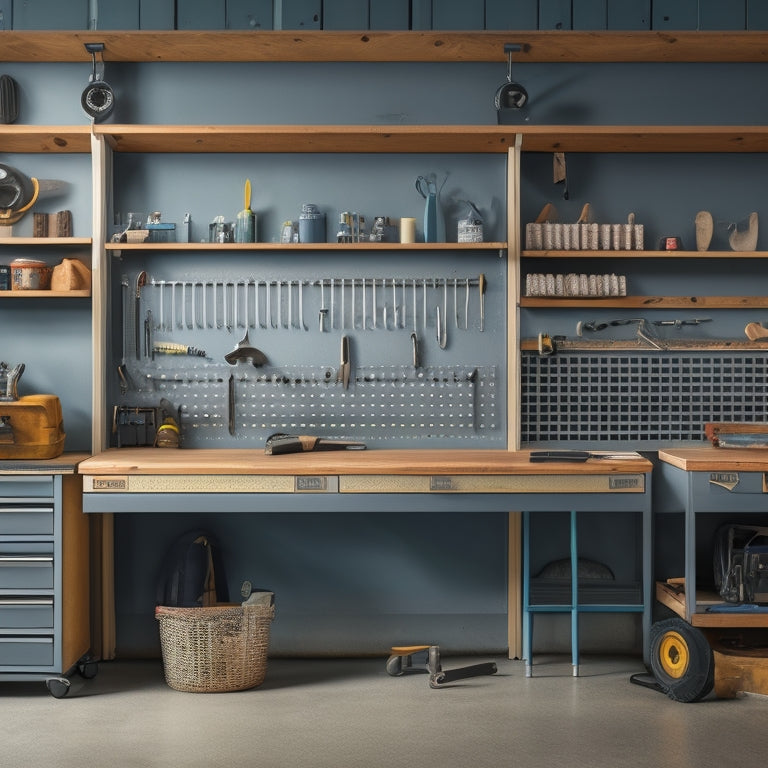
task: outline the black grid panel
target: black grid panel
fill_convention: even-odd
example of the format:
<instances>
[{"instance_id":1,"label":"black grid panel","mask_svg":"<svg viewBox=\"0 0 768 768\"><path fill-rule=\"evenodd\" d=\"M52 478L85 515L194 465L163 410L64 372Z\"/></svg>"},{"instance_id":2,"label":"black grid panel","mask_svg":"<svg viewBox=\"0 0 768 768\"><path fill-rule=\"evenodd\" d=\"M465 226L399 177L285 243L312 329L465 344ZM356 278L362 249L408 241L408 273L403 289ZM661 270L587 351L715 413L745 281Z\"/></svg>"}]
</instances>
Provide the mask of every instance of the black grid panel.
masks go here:
<instances>
[{"instance_id":1,"label":"black grid panel","mask_svg":"<svg viewBox=\"0 0 768 768\"><path fill-rule=\"evenodd\" d=\"M521 420L521 441L523 446L542 443L599 443L607 446L655 449L669 444L698 443L705 440L704 425L708 422L766 422L766 393L768 389L768 356L761 354L705 353L649 353L558 353L552 356L524 353L522 357Z\"/></svg>"}]
</instances>

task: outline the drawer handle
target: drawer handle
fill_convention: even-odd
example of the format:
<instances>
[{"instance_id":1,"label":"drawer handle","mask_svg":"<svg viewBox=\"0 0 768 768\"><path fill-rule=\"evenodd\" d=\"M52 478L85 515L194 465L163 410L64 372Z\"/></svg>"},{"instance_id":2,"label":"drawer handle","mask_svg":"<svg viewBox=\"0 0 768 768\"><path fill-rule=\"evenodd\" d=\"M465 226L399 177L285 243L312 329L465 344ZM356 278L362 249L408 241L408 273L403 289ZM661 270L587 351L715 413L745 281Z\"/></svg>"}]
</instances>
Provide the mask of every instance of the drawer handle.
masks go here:
<instances>
[{"instance_id":1,"label":"drawer handle","mask_svg":"<svg viewBox=\"0 0 768 768\"><path fill-rule=\"evenodd\" d=\"M13 556L9 555L7 556L0 556L0 566L37 566L46 564L51 566L53 563L53 556L35 556L23 555Z\"/></svg>"},{"instance_id":2,"label":"drawer handle","mask_svg":"<svg viewBox=\"0 0 768 768\"><path fill-rule=\"evenodd\" d=\"M0 607L40 606L53 606L53 598L0 598Z\"/></svg>"},{"instance_id":3,"label":"drawer handle","mask_svg":"<svg viewBox=\"0 0 768 768\"><path fill-rule=\"evenodd\" d=\"M31 507L27 506L21 507L14 507L0 506L0 514L13 514L36 513L53 513L53 507L49 506L41 507Z\"/></svg>"}]
</instances>

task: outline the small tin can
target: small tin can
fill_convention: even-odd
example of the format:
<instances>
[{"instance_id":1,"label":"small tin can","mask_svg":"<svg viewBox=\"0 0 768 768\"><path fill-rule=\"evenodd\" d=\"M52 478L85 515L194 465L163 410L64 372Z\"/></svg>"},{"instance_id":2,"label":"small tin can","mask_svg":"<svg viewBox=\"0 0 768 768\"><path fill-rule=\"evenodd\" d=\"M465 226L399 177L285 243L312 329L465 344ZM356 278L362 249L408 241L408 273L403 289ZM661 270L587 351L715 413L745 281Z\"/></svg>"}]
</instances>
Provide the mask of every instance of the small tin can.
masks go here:
<instances>
[{"instance_id":1,"label":"small tin can","mask_svg":"<svg viewBox=\"0 0 768 768\"><path fill-rule=\"evenodd\" d=\"M16 259L10 263L11 277L11 286L12 290L49 290L51 281L52 269L45 262L32 259Z\"/></svg>"},{"instance_id":2,"label":"small tin can","mask_svg":"<svg viewBox=\"0 0 768 768\"><path fill-rule=\"evenodd\" d=\"M11 271L9 265L0 265L0 291L6 291L11 289L11 277L10 279Z\"/></svg>"}]
</instances>

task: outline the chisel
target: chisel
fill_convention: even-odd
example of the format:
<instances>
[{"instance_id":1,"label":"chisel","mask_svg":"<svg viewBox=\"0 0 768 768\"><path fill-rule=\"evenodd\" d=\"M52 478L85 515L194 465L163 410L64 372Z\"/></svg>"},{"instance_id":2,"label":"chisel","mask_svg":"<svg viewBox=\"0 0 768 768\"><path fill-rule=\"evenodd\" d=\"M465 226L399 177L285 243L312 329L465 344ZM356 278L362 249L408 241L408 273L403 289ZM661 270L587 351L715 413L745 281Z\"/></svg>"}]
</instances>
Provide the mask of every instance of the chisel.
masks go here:
<instances>
[{"instance_id":1,"label":"chisel","mask_svg":"<svg viewBox=\"0 0 768 768\"><path fill-rule=\"evenodd\" d=\"M584 462L591 458L605 460L627 460L639 458L637 454L633 452L617 453L594 453L589 451L573 450L545 450L541 451L531 451L529 458L530 462L555 462L559 461L572 462Z\"/></svg>"}]
</instances>

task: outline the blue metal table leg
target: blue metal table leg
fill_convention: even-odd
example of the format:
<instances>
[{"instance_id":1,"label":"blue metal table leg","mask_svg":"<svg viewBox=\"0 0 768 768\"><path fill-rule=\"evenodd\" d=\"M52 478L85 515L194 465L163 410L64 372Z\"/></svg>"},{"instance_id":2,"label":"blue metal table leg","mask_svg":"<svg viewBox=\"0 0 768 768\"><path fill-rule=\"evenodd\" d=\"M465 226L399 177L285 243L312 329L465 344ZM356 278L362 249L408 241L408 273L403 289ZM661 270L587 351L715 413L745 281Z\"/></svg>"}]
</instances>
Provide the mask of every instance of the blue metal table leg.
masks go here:
<instances>
[{"instance_id":1,"label":"blue metal table leg","mask_svg":"<svg viewBox=\"0 0 768 768\"><path fill-rule=\"evenodd\" d=\"M577 530L577 515L576 511L571 511L570 516L570 544L571 566L571 638L572 660L573 676L577 677L579 673L579 622L578 599L578 553Z\"/></svg>"},{"instance_id":2,"label":"blue metal table leg","mask_svg":"<svg viewBox=\"0 0 768 768\"><path fill-rule=\"evenodd\" d=\"M530 608L530 512L523 512L523 582L522 586L523 618L523 656L526 677L532 677L532 648L533 618Z\"/></svg>"}]
</instances>

